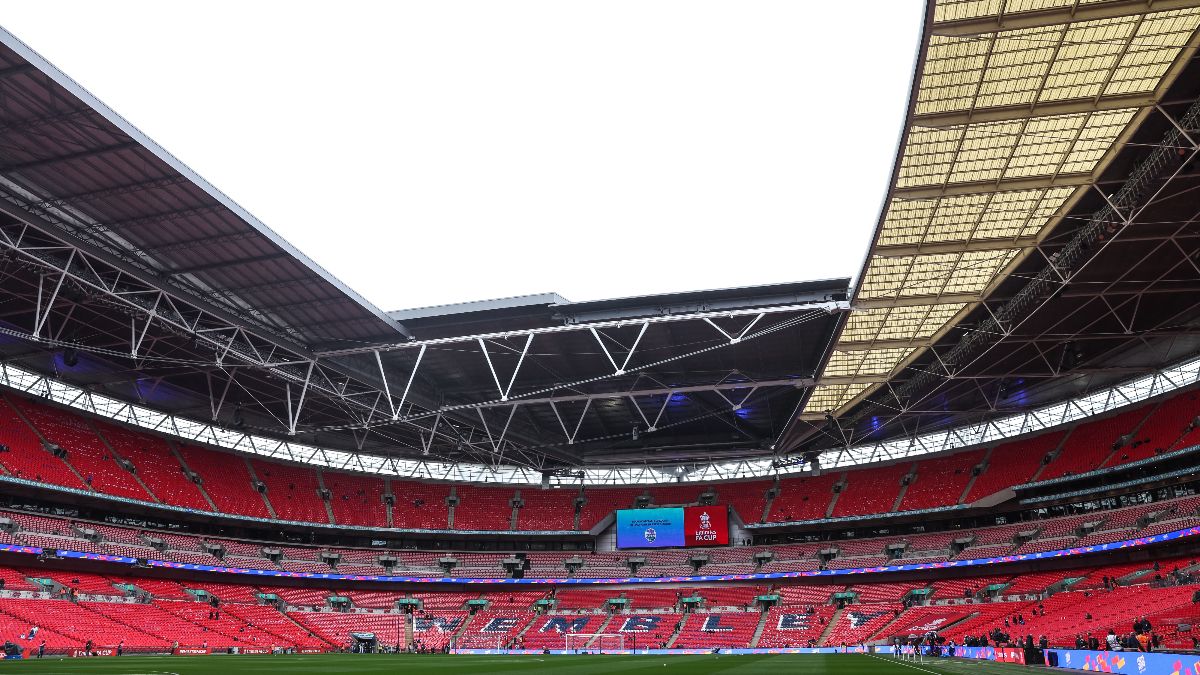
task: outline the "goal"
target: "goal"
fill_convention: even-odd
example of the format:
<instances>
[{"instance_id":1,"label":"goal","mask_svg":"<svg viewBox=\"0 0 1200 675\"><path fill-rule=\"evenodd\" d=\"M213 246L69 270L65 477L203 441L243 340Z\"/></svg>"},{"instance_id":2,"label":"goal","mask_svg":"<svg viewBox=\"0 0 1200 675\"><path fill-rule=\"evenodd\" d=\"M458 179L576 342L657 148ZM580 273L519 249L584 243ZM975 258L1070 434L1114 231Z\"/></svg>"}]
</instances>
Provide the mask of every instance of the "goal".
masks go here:
<instances>
[{"instance_id":1,"label":"goal","mask_svg":"<svg viewBox=\"0 0 1200 675\"><path fill-rule=\"evenodd\" d=\"M565 633L564 638L564 651L603 653L605 651L624 650L624 638L623 634L603 633L584 634L580 633Z\"/></svg>"}]
</instances>

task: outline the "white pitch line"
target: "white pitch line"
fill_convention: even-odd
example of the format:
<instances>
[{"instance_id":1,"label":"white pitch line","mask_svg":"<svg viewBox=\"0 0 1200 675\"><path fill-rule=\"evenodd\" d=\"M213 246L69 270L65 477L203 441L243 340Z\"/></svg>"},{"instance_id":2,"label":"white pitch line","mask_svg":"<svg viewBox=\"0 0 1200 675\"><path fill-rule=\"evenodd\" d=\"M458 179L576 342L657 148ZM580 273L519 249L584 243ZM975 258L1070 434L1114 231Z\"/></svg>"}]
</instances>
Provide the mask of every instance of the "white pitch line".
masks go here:
<instances>
[{"instance_id":1,"label":"white pitch line","mask_svg":"<svg viewBox=\"0 0 1200 675\"><path fill-rule=\"evenodd\" d=\"M874 654L868 654L873 658L888 662L906 666L933 675L944 675L942 673L913 665L902 660L890 659L886 659Z\"/></svg>"}]
</instances>

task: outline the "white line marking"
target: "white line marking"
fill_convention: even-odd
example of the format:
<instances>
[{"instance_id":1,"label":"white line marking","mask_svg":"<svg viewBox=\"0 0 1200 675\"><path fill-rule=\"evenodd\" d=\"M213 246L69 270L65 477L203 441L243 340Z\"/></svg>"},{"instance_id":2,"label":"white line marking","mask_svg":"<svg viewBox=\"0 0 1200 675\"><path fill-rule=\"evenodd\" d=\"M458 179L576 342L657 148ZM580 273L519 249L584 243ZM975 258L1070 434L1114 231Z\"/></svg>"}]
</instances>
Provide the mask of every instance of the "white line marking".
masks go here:
<instances>
[{"instance_id":1,"label":"white line marking","mask_svg":"<svg viewBox=\"0 0 1200 675\"><path fill-rule=\"evenodd\" d=\"M942 673L913 665L902 660L892 659L886 659L874 654L868 654L873 658L888 662L906 666L933 675L943 675Z\"/></svg>"}]
</instances>

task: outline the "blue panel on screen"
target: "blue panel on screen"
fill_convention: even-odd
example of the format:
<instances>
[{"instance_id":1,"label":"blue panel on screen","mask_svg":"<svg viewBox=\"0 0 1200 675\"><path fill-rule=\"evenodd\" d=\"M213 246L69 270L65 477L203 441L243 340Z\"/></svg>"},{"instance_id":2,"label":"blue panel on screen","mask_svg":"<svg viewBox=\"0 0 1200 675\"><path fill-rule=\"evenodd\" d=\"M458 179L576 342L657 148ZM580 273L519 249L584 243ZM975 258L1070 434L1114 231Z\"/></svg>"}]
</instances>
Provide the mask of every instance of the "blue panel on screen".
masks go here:
<instances>
[{"instance_id":1,"label":"blue panel on screen","mask_svg":"<svg viewBox=\"0 0 1200 675\"><path fill-rule=\"evenodd\" d=\"M684 546L684 512L682 508L662 508L654 509L617 510L617 548L680 547Z\"/></svg>"}]
</instances>

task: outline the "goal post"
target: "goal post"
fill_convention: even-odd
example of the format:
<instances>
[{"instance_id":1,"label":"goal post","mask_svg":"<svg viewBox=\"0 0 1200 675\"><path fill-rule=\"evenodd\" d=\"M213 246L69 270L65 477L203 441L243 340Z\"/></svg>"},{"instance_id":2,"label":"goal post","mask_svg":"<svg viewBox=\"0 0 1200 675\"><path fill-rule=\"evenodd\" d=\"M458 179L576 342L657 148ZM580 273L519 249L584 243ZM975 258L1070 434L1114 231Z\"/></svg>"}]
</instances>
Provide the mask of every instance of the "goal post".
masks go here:
<instances>
[{"instance_id":1,"label":"goal post","mask_svg":"<svg viewBox=\"0 0 1200 675\"><path fill-rule=\"evenodd\" d=\"M570 652L591 652L602 653L606 651L619 651L624 649L624 635L617 633L564 633L564 650Z\"/></svg>"}]
</instances>

